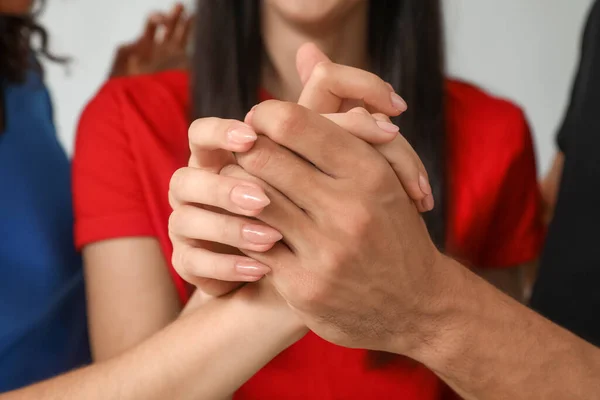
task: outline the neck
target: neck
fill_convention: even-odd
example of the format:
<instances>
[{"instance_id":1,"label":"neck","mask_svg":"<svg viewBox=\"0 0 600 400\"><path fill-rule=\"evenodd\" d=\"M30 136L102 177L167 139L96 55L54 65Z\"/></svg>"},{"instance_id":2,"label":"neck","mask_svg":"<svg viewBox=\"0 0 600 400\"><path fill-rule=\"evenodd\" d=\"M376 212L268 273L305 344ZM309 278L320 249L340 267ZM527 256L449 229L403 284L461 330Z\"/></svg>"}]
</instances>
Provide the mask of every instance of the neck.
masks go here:
<instances>
[{"instance_id":1,"label":"neck","mask_svg":"<svg viewBox=\"0 0 600 400\"><path fill-rule=\"evenodd\" d=\"M368 2L361 2L344 16L338 19L335 24L322 23L326 28L319 26L305 27L291 24L269 6L263 6L262 17L262 29L265 54L263 55L262 76L262 85L269 93L280 100L297 102L302 90L302 84L296 70L296 52L301 45L307 42L314 42L333 62L364 69L368 67Z\"/></svg>"}]
</instances>

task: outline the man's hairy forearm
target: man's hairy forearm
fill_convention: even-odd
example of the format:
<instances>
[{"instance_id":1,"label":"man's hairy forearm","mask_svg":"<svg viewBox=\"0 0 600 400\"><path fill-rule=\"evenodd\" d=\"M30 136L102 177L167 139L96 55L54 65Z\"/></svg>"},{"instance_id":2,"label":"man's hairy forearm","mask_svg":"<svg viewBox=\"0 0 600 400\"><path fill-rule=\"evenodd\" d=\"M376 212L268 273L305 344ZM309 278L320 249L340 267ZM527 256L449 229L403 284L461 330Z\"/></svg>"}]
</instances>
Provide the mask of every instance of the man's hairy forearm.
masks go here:
<instances>
[{"instance_id":1,"label":"man's hairy forearm","mask_svg":"<svg viewBox=\"0 0 600 400\"><path fill-rule=\"evenodd\" d=\"M445 280L445 296L439 309L443 310L434 318L438 331L433 340L416 353L415 357L433 370L466 399L509 399L513 400L550 399L590 399L592 395L600 393L600 350L547 320L497 290L452 260L444 259L450 278Z\"/></svg>"},{"instance_id":2,"label":"man's hairy forearm","mask_svg":"<svg viewBox=\"0 0 600 400\"><path fill-rule=\"evenodd\" d=\"M252 296L236 294L232 297L215 299L199 309L179 319L162 331L132 350L106 362L96 364L21 390L1 395L0 400L48 400L83 399L90 400L119 399L123 400L202 399L223 399L229 396L258 370L284 349L302 336L305 331L291 318L288 309L268 303L259 302Z\"/></svg>"}]
</instances>

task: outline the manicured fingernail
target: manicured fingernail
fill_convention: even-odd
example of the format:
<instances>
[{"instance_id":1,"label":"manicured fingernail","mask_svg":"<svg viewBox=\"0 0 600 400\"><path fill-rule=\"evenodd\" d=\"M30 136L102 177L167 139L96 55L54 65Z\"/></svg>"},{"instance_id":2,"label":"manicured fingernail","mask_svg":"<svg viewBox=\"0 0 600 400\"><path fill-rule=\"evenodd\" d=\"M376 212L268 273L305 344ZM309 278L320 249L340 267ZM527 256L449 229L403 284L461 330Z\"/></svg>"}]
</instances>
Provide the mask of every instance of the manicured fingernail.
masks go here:
<instances>
[{"instance_id":1,"label":"manicured fingernail","mask_svg":"<svg viewBox=\"0 0 600 400\"><path fill-rule=\"evenodd\" d=\"M393 105L397 110L402 111L406 111L407 109L407 105L405 101L397 94L393 91L391 94L391 100Z\"/></svg>"},{"instance_id":2,"label":"manicured fingernail","mask_svg":"<svg viewBox=\"0 0 600 400\"><path fill-rule=\"evenodd\" d=\"M433 210L434 206L434 199L432 195L427 195L422 201L423 207L428 211L429 211Z\"/></svg>"},{"instance_id":3,"label":"manicured fingernail","mask_svg":"<svg viewBox=\"0 0 600 400\"><path fill-rule=\"evenodd\" d=\"M233 203L246 210L258 210L263 208L270 204L269 198L265 195L263 191L255 187L245 185L241 185L233 188L230 194L230 197Z\"/></svg>"},{"instance_id":4,"label":"manicured fingernail","mask_svg":"<svg viewBox=\"0 0 600 400\"><path fill-rule=\"evenodd\" d=\"M270 268L264 265L253 260L244 260L236 262L235 267L236 272L247 277L259 279L270 272L272 272Z\"/></svg>"},{"instance_id":5,"label":"manicured fingernail","mask_svg":"<svg viewBox=\"0 0 600 400\"><path fill-rule=\"evenodd\" d=\"M250 127L241 125L230 130L227 134L228 141L233 144L245 144L253 142L257 140L257 135Z\"/></svg>"},{"instance_id":6,"label":"manicured fingernail","mask_svg":"<svg viewBox=\"0 0 600 400\"><path fill-rule=\"evenodd\" d=\"M376 123L380 128L386 132L391 133L398 133L401 129L396 125L390 122L384 121L376 121Z\"/></svg>"},{"instance_id":7,"label":"manicured fingernail","mask_svg":"<svg viewBox=\"0 0 600 400\"><path fill-rule=\"evenodd\" d=\"M419 186L422 192L427 195L431 195L432 194L432 190L428 180L423 174L419 174Z\"/></svg>"},{"instance_id":8,"label":"manicured fingernail","mask_svg":"<svg viewBox=\"0 0 600 400\"><path fill-rule=\"evenodd\" d=\"M242 228L242 237L246 240L254 244L264 245L265 244L272 244L282 239L283 237L279 232L272 228L261 225L247 225Z\"/></svg>"}]
</instances>

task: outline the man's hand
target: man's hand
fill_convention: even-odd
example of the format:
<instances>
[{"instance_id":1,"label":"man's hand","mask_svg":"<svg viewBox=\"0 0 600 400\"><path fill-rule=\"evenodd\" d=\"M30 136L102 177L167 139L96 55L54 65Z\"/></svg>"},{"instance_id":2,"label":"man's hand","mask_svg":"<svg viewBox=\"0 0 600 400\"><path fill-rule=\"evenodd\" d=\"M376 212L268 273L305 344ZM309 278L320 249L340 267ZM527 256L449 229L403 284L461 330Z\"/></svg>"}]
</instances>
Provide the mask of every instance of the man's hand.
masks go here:
<instances>
[{"instance_id":1,"label":"man's hand","mask_svg":"<svg viewBox=\"0 0 600 400\"><path fill-rule=\"evenodd\" d=\"M362 138L352 134L345 129L366 132L369 123L377 128L368 112L353 111L364 120L362 124L345 124L341 118L335 122L296 104L270 101L256 107L246 120L248 127L238 122L213 119L198 120L191 130L192 143L202 143L202 148L222 147L234 130L246 129L247 134L261 132L250 151L236 153L237 163L229 162L221 171L221 175L191 168L180 170L173 178L171 192L175 210L171 219L170 230L175 246L173 264L184 278L197 285L203 286L205 277L239 280L240 265L246 272L255 269L258 273L254 280L271 270L267 276L290 305L304 317L308 326L327 340L346 346L385 350L410 347L419 313L431 312L425 299L436 291L436 284L428 278L441 256L432 243L418 211L386 159ZM193 240L207 240L240 248L248 257L220 254L193 245ZM408 147L397 144L398 160L409 170L419 171ZM187 204L201 204L218 207L247 217L219 214ZM403 338L407 343L390 343L398 337ZM240 190L247 190L247 196L238 196Z\"/></svg>"},{"instance_id":2,"label":"man's hand","mask_svg":"<svg viewBox=\"0 0 600 400\"><path fill-rule=\"evenodd\" d=\"M327 340L345 346L390 351L408 351L422 340L417 322L436 311L430 300L438 295L435 274L441 255L431 241L421 217L385 158L369 145L320 115L294 104L270 101L257 106L247 122L258 132L262 133L251 150L237 155L239 167L230 167L227 173L237 178L248 179L248 174L257 178L271 202L256 218L274 228L283 235L283 241L265 252L243 249L244 253L273 269L268 277L286 300L305 320L309 328Z\"/></svg>"}]
</instances>

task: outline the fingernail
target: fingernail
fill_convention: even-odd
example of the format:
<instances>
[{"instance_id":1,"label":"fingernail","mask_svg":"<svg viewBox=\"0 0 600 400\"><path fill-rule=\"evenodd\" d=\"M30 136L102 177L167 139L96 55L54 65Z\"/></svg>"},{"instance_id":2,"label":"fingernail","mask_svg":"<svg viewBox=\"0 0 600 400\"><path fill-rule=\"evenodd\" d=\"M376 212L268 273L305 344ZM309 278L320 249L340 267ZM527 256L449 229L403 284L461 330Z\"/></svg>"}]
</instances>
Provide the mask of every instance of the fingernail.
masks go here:
<instances>
[{"instance_id":1,"label":"fingernail","mask_svg":"<svg viewBox=\"0 0 600 400\"><path fill-rule=\"evenodd\" d=\"M242 237L246 240L252 243L261 245L266 244L272 244L282 239L283 237L279 232L269 227L261 225L245 225L242 230Z\"/></svg>"},{"instance_id":2,"label":"fingernail","mask_svg":"<svg viewBox=\"0 0 600 400\"><path fill-rule=\"evenodd\" d=\"M270 202L269 198L260 189L250 186L245 185L241 185L233 188L230 194L230 197L233 203L246 210L258 210L263 208L267 206Z\"/></svg>"},{"instance_id":3,"label":"fingernail","mask_svg":"<svg viewBox=\"0 0 600 400\"><path fill-rule=\"evenodd\" d=\"M259 279L270 272L272 272L270 268L264 265L253 260L244 260L236 262L235 267L236 272L242 275L247 276L251 278L257 278Z\"/></svg>"},{"instance_id":4,"label":"fingernail","mask_svg":"<svg viewBox=\"0 0 600 400\"><path fill-rule=\"evenodd\" d=\"M253 106L251 110L249 111L245 117L244 122L247 124L251 124L253 115L257 106Z\"/></svg>"},{"instance_id":5,"label":"fingernail","mask_svg":"<svg viewBox=\"0 0 600 400\"><path fill-rule=\"evenodd\" d=\"M257 135L250 127L244 126L239 126L234 128L228 132L227 136L230 143L235 144L245 144L253 142L257 140Z\"/></svg>"},{"instance_id":6,"label":"fingernail","mask_svg":"<svg viewBox=\"0 0 600 400\"><path fill-rule=\"evenodd\" d=\"M420 188L424 194L429 195L433 194L432 193L432 190L428 180L423 174L420 174L419 177L419 184Z\"/></svg>"},{"instance_id":7,"label":"fingernail","mask_svg":"<svg viewBox=\"0 0 600 400\"><path fill-rule=\"evenodd\" d=\"M385 121L376 121L376 123L380 128L386 132L391 133L398 133L401 129L396 125L392 123Z\"/></svg>"},{"instance_id":8,"label":"fingernail","mask_svg":"<svg viewBox=\"0 0 600 400\"><path fill-rule=\"evenodd\" d=\"M427 211L429 211L433 210L434 206L434 199L432 195L428 195L421 201L424 203L422 203L424 207Z\"/></svg>"},{"instance_id":9,"label":"fingernail","mask_svg":"<svg viewBox=\"0 0 600 400\"><path fill-rule=\"evenodd\" d=\"M391 94L391 100L393 105L397 110L402 111L406 111L407 109L407 105L405 101L397 94L393 91Z\"/></svg>"}]
</instances>

